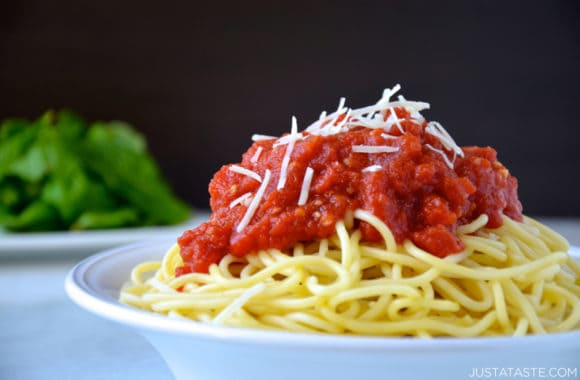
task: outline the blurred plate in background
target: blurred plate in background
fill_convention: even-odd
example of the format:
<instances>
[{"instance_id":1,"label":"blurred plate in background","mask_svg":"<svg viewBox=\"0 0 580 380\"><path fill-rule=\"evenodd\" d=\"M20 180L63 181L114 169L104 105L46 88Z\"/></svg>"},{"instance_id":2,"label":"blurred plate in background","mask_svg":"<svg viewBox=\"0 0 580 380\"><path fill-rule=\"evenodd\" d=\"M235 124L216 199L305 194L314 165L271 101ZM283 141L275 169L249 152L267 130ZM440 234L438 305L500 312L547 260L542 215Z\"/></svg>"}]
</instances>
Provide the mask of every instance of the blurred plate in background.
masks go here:
<instances>
[{"instance_id":1,"label":"blurred plate in background","mask_svg":"<svg viewBox=\"0 0 580 380\"><path fill-rule=\"evenodd\" d=\"M196 211L193 217L186 222L178 225L166 226L155 226L100 230L39 232L31 233L13 233L0 230L0 258L20 259L57 257L61 258L88 255L104 249L134 242L156 238L176 239L187 229L198 225L208 219L209 213Z\"/></svg>"}]
</instances>

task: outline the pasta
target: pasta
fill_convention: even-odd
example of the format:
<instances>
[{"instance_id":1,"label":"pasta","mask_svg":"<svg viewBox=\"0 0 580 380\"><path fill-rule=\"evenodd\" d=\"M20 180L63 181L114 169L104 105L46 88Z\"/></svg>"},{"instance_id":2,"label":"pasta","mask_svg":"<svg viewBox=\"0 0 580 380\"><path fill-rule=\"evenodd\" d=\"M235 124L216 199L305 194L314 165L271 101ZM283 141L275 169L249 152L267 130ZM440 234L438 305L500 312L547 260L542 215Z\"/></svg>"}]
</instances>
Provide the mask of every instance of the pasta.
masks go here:
<instances>
[{"instance_id":1,"label":"pasta","mask_svg":"<svg viewBox=\"0 0 580 380\"><path fill-rule=\"evenodd\" d=\"M129 305L171 317L222 325L314 333L428 337L443 336L461 337L555 333L577 329L580 324L580 269L568 255L568 244L562 236L523 214L517 194L517 180L497 159L497 152L491 147L459 147L439 122L425 120L419 111L429 108L429 103L389 99L401 88L386 89L377 104L357 109L346 108L342 98L336 111L322 116L303 131L298 131L297 120L293 116L290 133L279 138L254 134L254 142L239 164L223 165L209 184L211 219L194 229L185 231L160 262L145 262L134 267L129 284L121 291L120 300Z\"/></svg>"},{"instance_id":2,"label":"pasta","mask_svg":"<svg viewBox=\"0 0 580 380\"><path fill-rule=\"evenodd\" d=\"M530 218L521 223L505 217L503 227L486 230L487 216L482 215L470 224L462 226L458 232L466 247L463 252L440 259L419 248L409 240L398 246L390 230L381 220L362 210L356 210L354 218L370 223L380 232L384 240L383 244L368 244L360 241L360 232L352 229L352 220L337 223L335 236L307 245L297 244L290 253L269 249L242 258L229 255L210 267L209 273L194 273L175 277L175 269L181 262L178 245L172 247L161 262L146 262L135 267L131 275L131 284L123 289L120 299L127 304L173 317L227 325L304 332L425 337L440 336L458 337L555 333L577 329L580 322L580 271L577 264L567 255L568 245L565 239L547 227ZM146 278L153 270L154 276Z\"/></svg>"}]
</instances>

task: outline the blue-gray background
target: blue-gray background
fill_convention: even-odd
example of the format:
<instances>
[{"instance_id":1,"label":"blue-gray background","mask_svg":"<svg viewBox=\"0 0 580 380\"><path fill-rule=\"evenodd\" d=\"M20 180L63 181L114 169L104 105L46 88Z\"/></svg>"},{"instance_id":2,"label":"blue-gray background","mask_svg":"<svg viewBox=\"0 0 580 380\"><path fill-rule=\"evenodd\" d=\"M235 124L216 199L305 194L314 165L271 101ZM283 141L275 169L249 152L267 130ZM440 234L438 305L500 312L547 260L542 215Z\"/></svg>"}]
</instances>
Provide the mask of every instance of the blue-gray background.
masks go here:
<instances>
[{"instance_id":1,"label":"blue-gray background","mask_svg":"<svg viewBox=\"0 0 580 380\"><path fill-rule=\"evenodd\" d=\"M280 134L290 129L290 115L296 115L302 128L325 110L335 109L339 96L346 96L348 105L361 106L376 101L383 88L401 83L406 98L429 101L433 109L424 113L427 118L440 121L461 145L491 145L497 148L500 159L520 181L520 196L526 213L537 215L580 215L580 175L578 111L580 107L580 3L572 1L399 1L365 2L347 1L301 2L257 1L235 2L158 2L102 0L93 2L24 0L0 4L0 118L11 116L37 117L44 109L69 107L92 119L120 119L129 121L147 136L152 151L177 193L195 206L208 207L207 182L222 164L238 160L250 143L251 133Z\"/></svg>"}]
</instances>

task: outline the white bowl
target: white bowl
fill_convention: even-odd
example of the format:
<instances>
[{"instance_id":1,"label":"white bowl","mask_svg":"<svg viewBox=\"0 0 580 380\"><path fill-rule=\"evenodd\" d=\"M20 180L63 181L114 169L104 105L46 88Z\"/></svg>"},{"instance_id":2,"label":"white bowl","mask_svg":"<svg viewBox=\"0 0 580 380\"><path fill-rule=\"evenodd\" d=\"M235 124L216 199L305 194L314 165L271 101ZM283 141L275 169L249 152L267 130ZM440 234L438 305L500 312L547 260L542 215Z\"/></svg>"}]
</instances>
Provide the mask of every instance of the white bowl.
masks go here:
<instances>
[{"instance_id":1,"label":"white bowl","mask_svg":"<svg viewBox=\"0 0 580 380\"><path fill-rule=\"evenodd\" d=\"M71 270L66 280L66 292L80 306L100 316L132 327L146 337L160 353L177 379L251 379L255 380L268 379L318 380L327 379L438 379L508 377L505 373L511 373L511 377L560 377L564 374L571 378L580 377L580 331L540 336L485 338L438 338L429 340L409 338L365 337L294 333L215 326L191 321L177 320L135 309L118 302L119 289L126 282L133 266L145 260L160 259L172 241L156 241L125 246L105 251L84 260ZM578 257L580 249L572 248L573 254Z\"/></svg>"}]
</instances>

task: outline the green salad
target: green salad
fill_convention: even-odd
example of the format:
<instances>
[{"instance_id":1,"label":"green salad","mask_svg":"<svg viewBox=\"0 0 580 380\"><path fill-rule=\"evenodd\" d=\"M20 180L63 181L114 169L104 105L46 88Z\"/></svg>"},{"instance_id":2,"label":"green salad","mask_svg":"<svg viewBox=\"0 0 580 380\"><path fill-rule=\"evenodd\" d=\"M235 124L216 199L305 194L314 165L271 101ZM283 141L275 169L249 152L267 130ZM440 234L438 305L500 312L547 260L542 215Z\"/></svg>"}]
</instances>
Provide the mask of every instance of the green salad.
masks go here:
<instances>
[{"instance_id":1,"label":"green salad","mask_svg":"<svg viewBox=\"0 0 580 380\"><path fill-rule=\"evenodd\" d=\"M148 151L144 137L127 124L119 121L89 123L70 111L48 111L37 120L11 119L4 120L0 126L0 228L13 231L85 230L139 226L176 224L187 219L190 214L190 208L175 196L162 176L156 163Z\"/></svg>"}]
</instances>

